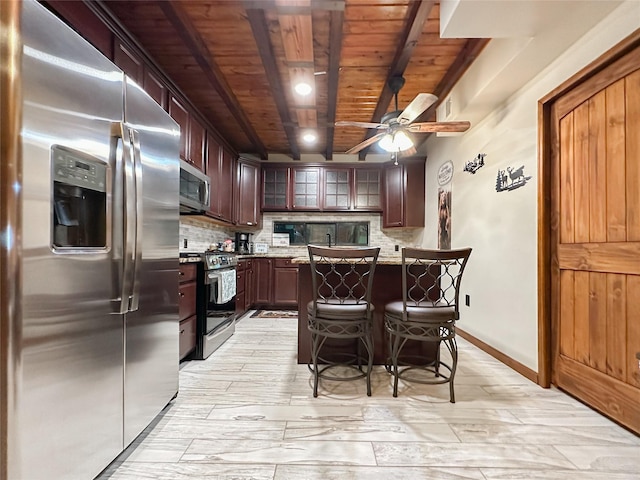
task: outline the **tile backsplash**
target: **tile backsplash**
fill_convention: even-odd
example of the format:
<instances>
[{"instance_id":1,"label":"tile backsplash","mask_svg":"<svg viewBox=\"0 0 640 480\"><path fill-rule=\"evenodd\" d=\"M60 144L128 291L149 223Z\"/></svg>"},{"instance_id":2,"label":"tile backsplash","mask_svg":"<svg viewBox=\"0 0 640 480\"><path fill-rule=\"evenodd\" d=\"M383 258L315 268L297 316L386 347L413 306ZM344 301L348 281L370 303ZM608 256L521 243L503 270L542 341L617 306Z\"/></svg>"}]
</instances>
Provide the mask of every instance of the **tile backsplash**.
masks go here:
<instances>
[{"instance_id":1,"label":"tile backsplash","mask_svg":"<svg viewBox=\"0 0 640 480\"><path fill-rule=\"evenodd\" d=\"M179 248L180 252L203 252L209 249L210 245L222 242L229 238L233 240L235 235L231 228L221 226L196 216L183 215L180 217L179 244ZM188 242L185 248L185 239Z\"/></svg>"},{"instance_id":2,"label":"tile backsplash","mask_svg":"<svg viewBox=\"0 0 640 480\"><path fill-rule=\"evenodd\" d=\"M269 248L269 253L297 256L303 256L307 254L306 248L301 246L279 247L272 247L273 221L366 221L370 223L369 242L370 246L381 246L381 255L392 255L396 254L394 247L421 246L424 228L381 229L382 218L380 214L345 214L290 212L289 213L264 213L261 229L235 229L229 226L222 226L200 217L183 215L180 219L180 242L179 246L181 252L202 252L208 249L212 244L216 244L225 240L235 238L235 231L245 231L253 234L252 241L256 243L266 243ZM187 246L183 246L186 238Z\"/></svg>"}]
</instances>

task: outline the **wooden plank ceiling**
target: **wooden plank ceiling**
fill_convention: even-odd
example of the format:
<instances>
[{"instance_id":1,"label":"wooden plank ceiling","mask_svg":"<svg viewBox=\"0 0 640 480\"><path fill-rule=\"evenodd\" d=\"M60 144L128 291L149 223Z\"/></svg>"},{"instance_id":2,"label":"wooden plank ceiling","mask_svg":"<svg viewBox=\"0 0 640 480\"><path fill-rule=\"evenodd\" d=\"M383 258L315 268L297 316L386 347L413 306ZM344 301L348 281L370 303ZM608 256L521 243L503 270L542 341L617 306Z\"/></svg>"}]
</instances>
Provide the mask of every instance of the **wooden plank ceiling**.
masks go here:
<instances>
[{"instance_id":1,"label":"wooden plank ceiling","mask_svg":"<svg viewBox=\"0 0 640 480\"><path fill-rule=\"evenodd\" d=\"M393 96L387 85L388 77L402 75L407 81L398 96L399 109L403 109L419 92L434 93L443 99L488 40L468 39L443 39L439 37L440 4L434 0L146 0L132 2L109 0L103 3L225 139L240 153L252 154L264 160L271 153L287 154L298 161L304 153L320 153L329 161L335 153L344 152L372 135L362 128L333 126L335 121L378 122L385 112L395 110ZM293 85L302 78L314 88L309 96L302 96L294 92ZM309 131L317 136L316 144L308 145L301 138ZM435 105L421 117L421 121L433 119ZM414 134L416 143L424 140L427 134ZM368 151L380 151L375 144ZM359 159L367 158L364 150Z\"/></svg>"}]
</instances>

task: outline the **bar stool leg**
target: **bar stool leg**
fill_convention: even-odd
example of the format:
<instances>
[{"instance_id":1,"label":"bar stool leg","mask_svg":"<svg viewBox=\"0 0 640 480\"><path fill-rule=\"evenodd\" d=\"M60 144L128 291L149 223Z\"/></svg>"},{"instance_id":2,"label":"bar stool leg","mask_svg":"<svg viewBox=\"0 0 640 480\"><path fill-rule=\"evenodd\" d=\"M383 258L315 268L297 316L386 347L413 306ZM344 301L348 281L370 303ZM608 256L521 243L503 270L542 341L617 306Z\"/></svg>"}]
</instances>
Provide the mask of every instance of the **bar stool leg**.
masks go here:
<instances>
[{"instance_id":1,"label":"bar stool leg","mask_svg":"<svg viewBox=\"0 0 640 480\"><path fill-rule=\"evenodd\" d=\"M372 336L370 331L362 338L368 357L368 368L366 376L367 388L367 396L371 396L371 374L373 366L373 353L374 353Z\"/></svg>"},{"instance_id":2,"label":"bar stool leg","mask_svg":"<svg viewBox=\"0 0 640 480\"><path fill-rule=\"evenodd\" d=\"M319 336L315 333L311 333L311 352L313 368L313 377L314 381L313 392L313 396L316 397L318 396L318 385L319 381L318 366L318 362L317 362L319 351Z\"/></svg>"},{"instance_id":3,"label":"bar stool leg","mask_svg":"<svg viewBox=\"0 0 640 480\"><path fill-rule=\"evenodd\" d=\"M454 379L457 367L458 356L457 345L455 338L451 338L447 340L449 349L452 357L452 362L450 375L449 379L450 397L450 402L455 404L454 383Z\"/></svg>"}]
</instances>

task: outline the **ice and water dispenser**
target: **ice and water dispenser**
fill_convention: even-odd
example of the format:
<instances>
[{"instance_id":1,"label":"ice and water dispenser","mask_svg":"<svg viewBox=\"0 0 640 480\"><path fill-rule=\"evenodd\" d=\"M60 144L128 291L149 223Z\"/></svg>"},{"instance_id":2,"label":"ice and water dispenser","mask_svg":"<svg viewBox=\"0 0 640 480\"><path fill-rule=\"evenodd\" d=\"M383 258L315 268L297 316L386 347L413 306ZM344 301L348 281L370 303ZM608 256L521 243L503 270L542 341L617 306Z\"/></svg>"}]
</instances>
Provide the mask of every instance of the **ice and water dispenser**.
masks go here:
<instances>
[{"instance_id":1,"label":"ice and water dispenser","mask_svg":"<svg viewBox=\"0 0 640 480\"><path fill-rule=\"evenodd\" d=\"M55 248L105 248L107 244L107 214L106 210L107 200L107 168L106 164L86 154L60 146L54 146L52 150L53 170L53 199L52 220L53 238L52 243Z\"/></svg>"}]
</instances>

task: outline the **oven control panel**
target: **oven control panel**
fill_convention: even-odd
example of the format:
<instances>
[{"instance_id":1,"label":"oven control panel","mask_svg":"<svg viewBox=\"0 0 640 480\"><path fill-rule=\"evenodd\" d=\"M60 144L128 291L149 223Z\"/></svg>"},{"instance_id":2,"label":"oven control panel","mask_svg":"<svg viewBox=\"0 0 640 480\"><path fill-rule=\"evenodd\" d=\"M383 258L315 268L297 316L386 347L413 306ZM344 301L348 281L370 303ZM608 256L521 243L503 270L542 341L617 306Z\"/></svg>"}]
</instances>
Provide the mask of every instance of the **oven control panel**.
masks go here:
<instances>
[{"instance_id":1,"label":"oven control panel","mask_svg":"<svg viewBox=\"0 0 640 480\"><path fill-rule=\"evenodd\" d=\"M229 268L237 266L237 256L232 254L224 253L211 253L207 252L205 255L205 268L208 270L212 270L224 268Z\"/></svg>"}]
</instances>

